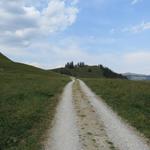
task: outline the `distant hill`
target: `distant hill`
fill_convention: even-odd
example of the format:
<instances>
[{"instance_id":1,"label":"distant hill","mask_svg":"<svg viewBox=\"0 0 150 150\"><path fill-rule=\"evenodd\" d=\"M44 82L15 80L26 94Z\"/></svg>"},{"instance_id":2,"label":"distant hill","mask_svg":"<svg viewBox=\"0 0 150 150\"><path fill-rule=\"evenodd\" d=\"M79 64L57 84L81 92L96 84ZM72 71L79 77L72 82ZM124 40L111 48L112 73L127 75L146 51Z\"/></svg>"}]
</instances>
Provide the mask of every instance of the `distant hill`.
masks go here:
<instances>
[{"instance_id":1,"label":"distant hill","mask_svg":"<svg viewBox=\"0 0 150 150\"><path fill-rule=\"evenodd\" d=\"M86 65L83 63L78 63L77 65L73 65L73 62L69 63L68 63L64 66L66 67L54 69L51 71L54 71L58 73L69 75L76 77L87 78L114 78L127 79L126 77L120 74L114 72L108 68L103 66L103 65L94 66L90 66Z\"/></svg>"},{"instance_id":2,"label":"distant hill","mask_svg":"<svg viewBox=\"0 0 150 150\"><path fill-rule=\"evenodd\" d=\"M32 66L20 63L14 62L7 57L5 56L1 53L0 54L0 72L15 73L22 73L29 72L27 73L34 72L38 72L43 70Z\"/></svg>"},{"instance_id":3,"label":"distant hill","mask_svg":"<svg viewBox=\"0 0 150 150\"><path fill-rule=\"evenodd\" d=\"M1 61L6 62L11 62L11 61L8 57L4 56L0 51L0 62L3 62Z\"/></svg>"},{"instance_id":4,"label":"distant hill","mask_svg":"<svg viewBox=\"0 0 150 150\"><path fill-rule=\"evenodd\" d=\"M150 80L150 75L137 74L133 73L126 73L122 75L126 76L129 80Z\"/></svg>"},{"instance_id":5,"label":"distant hill","mask_svg":"<svg viewBox=\"0 0 150 150\"><path fill-rule=\"evenodd\" d=\"M11 60L5 56L1 53L0 54L0 73L9 73L30 74L47 74L45 75L53 74L53 76L58 76L58 73L61 74L67 75L84 78L114 78L127 79L126 77L120 74L114 72L108 68L103 66L104 65L90 66L86 65L83 63L82 62L75 65L74 66L73 62L69 63L66 64L64 68L59 68L51 70L46 70L42 69L32 66L20 63L15 62Z\"/></svg>"},{"instance_id":6,"label":"distant hill","mask_svg":"<svg viewBox=\"0 0 150 150\"><path fill-rule=\"evenodd\" d=\"M39 68L29 65L21 63L15 62L11 60L7 57L1 53L0 54L0 74L2 73L6 73L21 74L30 74L43 75L58 76L58 77L61 75L52 71L46 70Z\"/></svg>"}]
</instances>

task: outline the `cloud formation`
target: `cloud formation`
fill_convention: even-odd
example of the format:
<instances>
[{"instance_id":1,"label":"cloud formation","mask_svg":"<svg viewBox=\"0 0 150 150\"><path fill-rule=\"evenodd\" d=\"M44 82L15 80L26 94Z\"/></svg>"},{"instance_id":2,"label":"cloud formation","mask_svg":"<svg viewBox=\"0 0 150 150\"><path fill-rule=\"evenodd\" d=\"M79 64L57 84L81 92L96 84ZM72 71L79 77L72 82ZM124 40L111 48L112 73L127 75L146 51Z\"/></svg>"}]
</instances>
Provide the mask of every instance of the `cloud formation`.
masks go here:
<instances>
[{"instance_id":1,"label":"cloud formation","mask_svg":"<svg viewBox=\"0 0 150 150\"><path fill-rule=\"evenodd\" d=\"M106 0L95 0L93 1L89 0L85 1L73 0L0 0L0 51L12 59L19 62L27 63L45 68L53 68L64 64L68 61L84 61L89 64L103 64L118 72L130 72L149 73L150 67L149 43L148 40L149 39L150 23L147 19L149 18L148 14L150 1L136 0L125 1L115 0L110 1ZM147 22L140 22L143 20L147 20ZM139 2L143 2L141 7ZM68 27L73 26L68 30L64 30L70 28ZM140 24L136 24L137 20ZM76 19L79 14L78 20ZM79 12L79 7L81 11Z\"/></svg>"},{"instance_id":2,"label":"cloud formation","mask_svg":"<svg viewBox=\"0 0 150 150\"><path fill-rule=\"evenodd\" d=\"M150 30L150 22L142 22L141 24L135 25L131 27L127 27L121 30L124 32L138 33L148 30Z\"/></svg>"},{"instance_id":3,"label":"cloud formation","mask_svg":"<svg viewBox=\"0 0 150 150\"><path fill-rule=\"evenodd\" d=\"M18 46L18 45L23 46L27 46L31 43L32 39L33 39L39 36L47 36L53 33L64 30L75 22L78 11L77 7L76 6L77 0L49 0L45 6L44 8L39 8L35 6L32 2L32 1L28 2L28 0L24 1L23 0L19 1L20 0L7 1L2 0L0 3L0 16L1 20L0 27L0 35L2 38L0 39L0 43ZM39 3L43 1L41 0L40 0Z\"/></svg>"}]
</instances>

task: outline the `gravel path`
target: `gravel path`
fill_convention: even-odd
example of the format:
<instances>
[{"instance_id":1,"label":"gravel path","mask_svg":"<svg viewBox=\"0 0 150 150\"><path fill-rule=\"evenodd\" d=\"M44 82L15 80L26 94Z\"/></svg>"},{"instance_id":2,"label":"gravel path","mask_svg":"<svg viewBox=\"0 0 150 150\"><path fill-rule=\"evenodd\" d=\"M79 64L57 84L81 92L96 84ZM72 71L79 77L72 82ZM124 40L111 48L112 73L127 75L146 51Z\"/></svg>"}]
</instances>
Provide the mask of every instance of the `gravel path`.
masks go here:
<instances>
[{"instance_id":1,"label":"gravel path","mask_svg":"<svg viewBox=\"0 0 150 150\"><path fill-rule=\"evenodd\" d=\"M81 150L79 140L78 131L76 125L76 116L73 105L72 92L72 84L75 82L73 81L66 86L63 93L62 98L59 105L58 104L57 112L55 118L54 126L53 127L50 131L51 132L45 147L45 150Z\"/></svg>"},{"instance_id":2,"label":"gravel path","mask_svg":"<svg viewBox=\"0 0 150 150\"><path fill-rule=\"evenodd\" d=\"M121 119L98 97L85 85L85 83L79 80L74 80L68 84L65 88L63 93L62 98L57 108L57 112L54 121L53 127L54 128L50 129L48 140L45 145L45 150L150 150L150 147L145 143L143 138L131 127L130 127Z\"/></svg>"},{"instance_id":3,"label":"gravel path","mask_svg":"<svg viewBox=\"0 0 150 150\"><path fill-rule=\"evenodd\" d=\"M110 139L118 149L123 150L150 150L150 148L146 143L144 140L136 130L135 130L126 123L119 117L118 117L116 113L112 111L110 107L106 106L108 105L104 103L102 99L96 96L87 86L84 82L80 81L80 85L83 92L85 93L89 100L91 104L95 109L96 113L100 116L98 117L103 120L106 130L107 134Z\"/></svg>"},{"instance_id":4,"label":"gravel path","mask_svg":"<svg viewBox=\"0 0 150 150\"><path fill-rule=\"evenodd\" d=\"M80 138L80 142L82 146L82 150L109 150L114 147L113 146L110 141L109 141L106 133L104 129L104 125L102 120L99 119L94 109L90 103L87 99L86 95L81 91L79 81L76 81L74 85L73 86L73 93L74 103L77 114L77 125L79 129Z\"/></svg>"}]
</instances>

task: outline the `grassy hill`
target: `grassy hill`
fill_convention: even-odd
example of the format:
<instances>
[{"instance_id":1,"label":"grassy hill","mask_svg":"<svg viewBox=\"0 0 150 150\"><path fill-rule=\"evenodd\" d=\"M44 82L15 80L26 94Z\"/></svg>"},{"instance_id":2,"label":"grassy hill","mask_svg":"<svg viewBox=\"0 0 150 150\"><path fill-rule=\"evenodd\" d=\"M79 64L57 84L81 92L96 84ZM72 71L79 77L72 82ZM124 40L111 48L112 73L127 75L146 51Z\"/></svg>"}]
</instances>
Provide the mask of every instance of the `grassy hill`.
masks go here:
<instances>
[{"instance_id":1,"label":"grassy hill","mask_svg":"<svg viewBox=\"0 0 150 150\"><path fill-rule=\"evenodd\" d=\"M2 54L0 52L0 73L14 73L25 74L23 73L31 74L29 73L34 74L38 73L47 75L50 74L55 74L52 72L50 72L36 67L24 64L11 61L11 60Z\"/></svg>"},{"instance_id":2,"label":"grassy hill","mask_svg":"<svg viewBox=\"0 0 150 150\"><path fill-rule=\"evenodd\" d=\"M14 62L9 59L0 53L0 136L0 149L11 150L36 150L41 149L43 137L44 133L49 126L54 115L56 106L58 102L58 96L62 89L65 85L70 79L66 76L49 71L44 70L31 66L19 63Z\"/></svg>"},{"instance_id":3,"label":"grassy hill","mask_svg":"<svg viewBox=\"0 0 150 150\"><path fill-rule=\"evenodd\" d=\"M11 60L0 52L0 61L2 62L6 62L4 63L8 62L11 62Z\"/></svg>"},{"instance_id":4,"label":"grassy hill","mask_svg":"<svg viewBox=\"0 0 150 150\"><path fill-rule=\"evenodd\" d=\"M63 68L59 68L52 70L58 73L69 75L76 77L83 78L115 78L126 79L126 77L120 74L114 72L108 68L101 65L96 66L92 66L84 65L83 62L80 66L80 64L74 65L67 64L69 65L67 65Z\"/></svg>"}]
</instances>

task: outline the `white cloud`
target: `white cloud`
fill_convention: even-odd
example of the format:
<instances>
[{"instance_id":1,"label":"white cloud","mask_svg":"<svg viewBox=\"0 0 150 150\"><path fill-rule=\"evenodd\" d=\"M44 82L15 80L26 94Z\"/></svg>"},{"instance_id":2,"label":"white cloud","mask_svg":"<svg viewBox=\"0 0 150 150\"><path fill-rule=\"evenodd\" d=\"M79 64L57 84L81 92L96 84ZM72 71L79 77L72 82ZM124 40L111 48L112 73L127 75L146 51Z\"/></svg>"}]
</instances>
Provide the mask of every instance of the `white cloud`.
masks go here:
<instances>
[{"instance_id":1,"label":"white cloud","mask_svg":"<svg viewBox=\"0 0 150 150\"><path fill-rule=\"evenodd\" d=\"M127 72L148 73L150 69L148 66L150 66L150 53L146 51L141 51L137 53L122 53L118 54L114 51L97 50L94 49L94 45L100 44L99 47L103 45L110 45L116 43L117 40L111 37L107 38L100 38L92 36L87 37L67 38L64 37L60 40L61 37L54 37L54 41L49 38L55 33L63 30L67 28L73 24L76 20L78 12L77 4L78 0L16 0L0 0L0 19L1 17L0 26L0 50L11 58L13 58L17 61L31 64L37 66L47 68L51 68L59 66L60 64L64 64L68 61L84 61L89 64L103 64L118 72ZM144 31L150 29L150 22L144 22L138 25L124 29L124 32L131 32L135 33ZM92 47L91 50L85 50L84 48L89 45ZM116 29L112 29L109 33L115 33L118 31ZM99 3L103 1L97 0Z\"/></svg>"},{"instance_id":2,"label":"white cloud","mask_svg":"<svg viewBox=\"0 0 150 150\"><path fill-rule=\"evenodd\" d=\"M78 9L73 6L67 7L65 7L65 1L55 0L51 0L49 3L47 8L43 10L42 14L41 23L41 27L45 30L49 31L50 32L55 32L59 30L62 30L71 25L75 22L76 18L76 14L78 13Z\"/></svg>"},{"instance_id":3,"label":"white cloud","mask_svg":"<svg viewBox=\"0 0 150 150\"><path fill-rule=\"evenodd\" d=\"M138 33L148 30L150 30L150 22L142 22L141 24L130 27L123 28L122 31L123 32L129 32L134 33Z\"/></svg>"},{"instance_id":4,"label":"white cloud","mask_svg":"<svg viewBox=\"0 0 150 150\"><path fill-rule=\"evenodd\" d=\"M88 64L93 65L98 64L102 64L110 68L115 71L120 73L129 72L145 74L150 74L150 50L137 50L129 52L130 51L126 52L102 51L98 50L94 52L83 49L78 41L79 40L71 39L61 39L57 40L57 45L54 41L54 43L48 43L44 41L30 45L28 48L28 50L24 48L24 49L20 50L13 48L9 49L11 48L4 47L5 50L1 51L5 54L11 58L15 58L15 61L26 63L40 67L48 69L57 67L61 65L62 67L67 61L72 61L76 62L83 61Z\"/></svg>"},{"instance_id":5,"label":"white cloud","mask_svg":"<svg viewBox=\"0 0 150 150\"><path fill-rule=\"evenodd\" d=\"M27 45L33 41L31 40L37 38L35 37L40 37L44 35L50 35L53 33L64 30L75 22L78 11L78 9L76 6L77 1L75 0L49 0L43 9L39 9L34 5L35 4L27 1L29 0L24 0L18 1L20 0L6 1L2 0L0 3L0 16L1 20L0 25L0 34L1 36L0 43L4 44L5 43L11 46L12 45L16 45L25 46ZM24 43L28 43L28 44L24 44ZM47 0L45 0L46 3Z\"/></svg>"}]
</instances>

